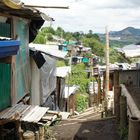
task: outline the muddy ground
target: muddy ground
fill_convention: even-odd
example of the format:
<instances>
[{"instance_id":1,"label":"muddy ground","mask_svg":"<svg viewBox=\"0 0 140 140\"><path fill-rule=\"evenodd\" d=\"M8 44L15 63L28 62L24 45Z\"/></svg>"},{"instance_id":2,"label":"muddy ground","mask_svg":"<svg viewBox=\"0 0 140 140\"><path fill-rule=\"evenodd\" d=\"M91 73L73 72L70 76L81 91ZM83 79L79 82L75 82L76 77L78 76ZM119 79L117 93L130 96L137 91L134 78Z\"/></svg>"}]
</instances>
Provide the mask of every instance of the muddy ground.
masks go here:
<instances>
[{"instance_id":1,"label":"muddy ground","mask_svg":"<svg viewBox=\"0 0 140 140\"><path fill-rule=\"evenodd\" d=\"M60 122L56 125L52 127L51 127L53 138L54 136L55 140L120 140L118 128L118 126L116 122L116 119L112 117L113 118L109 118L101 119L101 117L100 113L97 113L90 111L92 113L86 113L89 115L85 115L79 118L79 116L63 121Z\"/></svg>"}]
</instances>

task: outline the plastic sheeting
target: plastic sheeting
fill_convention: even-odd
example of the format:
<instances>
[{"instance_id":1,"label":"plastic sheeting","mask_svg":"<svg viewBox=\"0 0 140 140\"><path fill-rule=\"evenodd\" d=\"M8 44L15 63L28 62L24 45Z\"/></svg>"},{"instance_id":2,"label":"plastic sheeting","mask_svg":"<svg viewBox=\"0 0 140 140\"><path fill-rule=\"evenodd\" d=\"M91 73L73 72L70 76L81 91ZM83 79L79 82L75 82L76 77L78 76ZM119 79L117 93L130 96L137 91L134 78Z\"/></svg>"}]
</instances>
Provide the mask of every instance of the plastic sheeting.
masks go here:
<instances>
[{"instance_id":1,"label":"plastic sheeting","mask_svg":"<svg viewBox=\"0 0 140 140\"><path fill-rule=\"evenodd\" d=\"M69 86L65 86L65 88L63 96L64 98L68 98L71 94L75 94L76 92L79 88L79 86L74 85L70 87Z\"/></svg>"},{"instance_id":2,"label":"plastic sheeting","mask_svg":"<svg viewBox=\"0 0 140 140\"><path fill-rule=\"evenodd\" d=\"M42 67L41 66L40 72L40 76L41 92L40 96L41 102L41 106L44 102L45 103L46 100L50 95L56 88L56 71L55 60L46 55L43 55L46 61Z\"/></svg>"},{"instance_id":3,"label":"plastic sheeting","mask_svg":"<svg viewBox=\"0 0 140 140\"><path fill-rule=\"evenodd\" d=\"M66 66L62 67L57 67L56 72L56 76L59 77L65 78L70 72L71 74L71 67L69 66Z\"/></svg>"}]
</instances>

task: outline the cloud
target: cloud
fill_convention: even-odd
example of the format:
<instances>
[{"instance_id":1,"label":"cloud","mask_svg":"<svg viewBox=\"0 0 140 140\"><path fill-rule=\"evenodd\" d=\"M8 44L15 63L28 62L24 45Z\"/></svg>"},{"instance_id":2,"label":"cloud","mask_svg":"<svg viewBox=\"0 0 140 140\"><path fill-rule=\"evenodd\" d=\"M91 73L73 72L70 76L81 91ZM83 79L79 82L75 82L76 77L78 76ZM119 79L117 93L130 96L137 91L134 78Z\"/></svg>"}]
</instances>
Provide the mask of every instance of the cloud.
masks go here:
<instances>
[{"instance_id":1,"label":"cloud","mask_svg":"<svg viewBox=\"0 0 140 140\"><path fill-rule=\"evenodd\" d=\"M69 6L70 8L69 10L59 9L43 9L41 10L55 19L55 21L53 24L54 27L60 26L61 27L68 31L82 31L86 32L91 29L95 32L104 32L105 29L104 29L107 24L110 28L110 30L119 30L124 28L128 26L132 26L140 28L139 22L140 16L140 1L138 0L100 0L96 1L90 0L41 0L22 0L28 4L46 5Z\"/></svg>"}]
</instances>

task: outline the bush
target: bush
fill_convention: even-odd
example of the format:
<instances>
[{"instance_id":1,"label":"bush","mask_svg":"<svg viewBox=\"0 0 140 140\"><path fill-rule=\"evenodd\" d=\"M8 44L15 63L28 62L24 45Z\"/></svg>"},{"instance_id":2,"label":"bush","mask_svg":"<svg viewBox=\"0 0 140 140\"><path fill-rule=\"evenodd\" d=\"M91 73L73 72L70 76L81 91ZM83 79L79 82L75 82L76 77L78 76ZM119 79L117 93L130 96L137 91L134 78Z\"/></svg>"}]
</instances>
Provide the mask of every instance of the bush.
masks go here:
<instances>
[{"instance_id":1,"label":"bush","mask_svg":"<svg viewBox=\"0 0 140 140\"><path fill-rule=\"evenodd\" d=\"M70 75L69 84L72 85L78 85L80 88L79 89L81 93L86 93L87 91L87 86L89 82L89 79L87 77L87 72L85 72L85 65L81 63L82 64L79 64L72 66L71 77Z\"/></svg>"},{"instance_id":2,"label":"bush","mask_svg":"<svg viewBox=\"0 0 140 140\"><path fill-rule=\"evenodd\" d=\"M88 95L86 94L82 94L78 93L76 96L76 109L78 112L82 112L84 110L88 107Z\"/></svg>"},{"instance_id":3,"label":"bush","mask_svg":"<svg viewBox=\"0 0 140 140\"><path fill-rule=\"evenodd\" d=\"M119 127L119 133L121 140L128 140L128 128L123 128Z\"/></svg>"}]
</instances>

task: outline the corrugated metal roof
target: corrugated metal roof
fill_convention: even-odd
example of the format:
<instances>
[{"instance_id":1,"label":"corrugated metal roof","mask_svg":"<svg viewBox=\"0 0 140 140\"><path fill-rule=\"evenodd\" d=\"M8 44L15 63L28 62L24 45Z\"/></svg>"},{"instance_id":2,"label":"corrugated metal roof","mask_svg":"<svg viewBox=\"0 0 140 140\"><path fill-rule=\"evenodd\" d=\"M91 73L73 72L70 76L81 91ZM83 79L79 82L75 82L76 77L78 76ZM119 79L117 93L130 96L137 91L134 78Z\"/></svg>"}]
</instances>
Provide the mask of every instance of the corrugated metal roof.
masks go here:
<instances>
[{"instance_id":1,"label":"corrugated metal roof","mask_svg":"<svg viewBox=\"0 0 140 140\"><path fill-rule=\"evenodd\" d=\"M45 107L33 106L29 105L17 104L13 106L4 110L5 111L0 112L0 119L3 120L17 120L29 122L34 122L36 123L41 120L41 119L49 109L50 108Z\"/></svg>"},{"instance_id":2,"label":"corrugated metal roof","mask_svg":"<svg viewBox=\"0 0 140 140\"><path fill-rule=\"evenodd\" d=\"M122 48L117 48L116 50L121 53L125 55L127 57L133 57L131 58L136 57L140 57L140 45L136 45L133 44L125 46Z\"/></svg>"},{"instance_id":3,"label":"corrugated metal roof","mask_svg":"<svg viewBox=\"0 0 140 140\"><path fill-rule=\"evenodd\" d=\"M58 51L58 46L56 45L50 45L40 44L36 44L30 43L29 46L31 50L37 50L42 52L46 54L56 58L65 59L65 57L67 54L67 52L63 52L59 50Z\"/></svg>"},{"instance_id":4,"label":"corrugated metal roof","mask_svg":"<svg viewBox=\"0 0 140 140\"><path fill-rule=\"evenodd\" d=\"M30 19L37 19L42 20L42 19L51 21L54 20L39 10L35 8L27 7L23 4L24 3L19 4L10 0L7 0L9 2L5 2L6 0L4 2L2 1L0 1L0 12L8 14L6 13L10 13L10 15L21 17L27 18Z\"/></svg>"},{"instance_id":5,"label":"corrugated metal roof","mask_svg":"<svg viewBox=\"0 0 140 140\"><path fill-rule=\"evenodd\" d=\"M20 119L20 118L24 113L24 112L28 110L31 106L27 105L17 104L13 106L9 108L8 108L5 110L1 112L0 113L0 119L9 120L16 120Z\"/></svg>"},{"instance_id":6,"label":"corrugated metal roof","mask_svg":"<svg viewBox=\"0 0 140 140\"><path fill-rule=\"evenodd\" d=\"M37 123L40 119L41 121L41 119L44 115L49 109L50 108L36 106L32 108L25 116L21 118L21 121L30 122L34 122Z\"/></svg>"}]
</instances>

